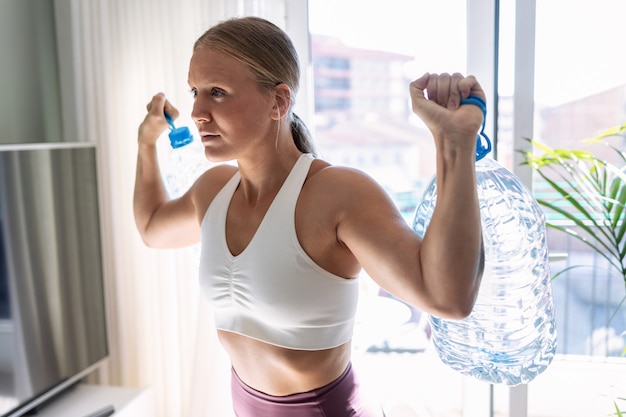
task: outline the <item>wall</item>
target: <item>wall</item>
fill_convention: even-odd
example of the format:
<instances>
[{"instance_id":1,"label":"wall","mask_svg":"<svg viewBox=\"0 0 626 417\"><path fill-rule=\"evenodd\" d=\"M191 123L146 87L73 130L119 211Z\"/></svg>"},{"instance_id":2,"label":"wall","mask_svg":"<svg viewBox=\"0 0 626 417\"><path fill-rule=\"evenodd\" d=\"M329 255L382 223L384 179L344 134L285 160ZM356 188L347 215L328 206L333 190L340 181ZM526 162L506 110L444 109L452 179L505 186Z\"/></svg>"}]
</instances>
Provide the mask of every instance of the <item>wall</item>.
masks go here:
<instances>
[{"instance_id":1,"label":"wall","mask_svg":"<svg viewBox=\"0 0 626 417\"><path fill-rule=\"evenodd\" d=\"M0 67L0 138L0 144L42 142L58 142L63 140L62 130L56 43L52 0L3 0L0 4L0 55L2 59Z\"/></svg>"}]
</instances>

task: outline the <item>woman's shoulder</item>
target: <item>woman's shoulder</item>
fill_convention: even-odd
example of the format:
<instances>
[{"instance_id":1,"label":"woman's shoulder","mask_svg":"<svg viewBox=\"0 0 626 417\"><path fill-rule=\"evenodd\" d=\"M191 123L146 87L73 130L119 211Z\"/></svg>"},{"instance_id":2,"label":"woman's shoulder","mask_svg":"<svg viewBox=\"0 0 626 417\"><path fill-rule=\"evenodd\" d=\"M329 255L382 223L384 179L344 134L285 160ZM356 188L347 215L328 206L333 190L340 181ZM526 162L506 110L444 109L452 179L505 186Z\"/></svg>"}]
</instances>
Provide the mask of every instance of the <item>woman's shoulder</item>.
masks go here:
<instances>
[{"instance_id":1,"label":"woman's shoulder","mask_svg":"<svg viewBox=\"0 0 626 417\"><path fill-rule=\"evenodd\" d=\"M199 214L202 215L206 210L215 197L238 170L236 166L225 164L221 164L210 168L201 174L191 187L189 191Z\"/></svg>"},{"instance_id":2,"label":"woman's shoulder","mask_svg":"<svg viewBox=\"0 0 626 417\"><path fill-rule=\"evenodd\" d=\"M376 184L376 181L367 173L359 169L347 166L333 165L321 159L316 159L314 162L309 174L309 179L314 179L327 185L337 183L342 186L349 185L358 186L359 183L366 184Z\"/></svg>"},{"instance_id":3,"label":"woman's shoulder","mask_svg":"<svg viewBox=\"0 0 626 417\"><path fill-rule=\"evenodd\" d=\"M372 177L362 170L353 167L334 165L322 160L315 160L307 178L307 183L316 194L318 193L330 196L336 200L342 197L349 199L360 195L364 193L384 193L383 189Z\"/></svg>"}]
</instances>

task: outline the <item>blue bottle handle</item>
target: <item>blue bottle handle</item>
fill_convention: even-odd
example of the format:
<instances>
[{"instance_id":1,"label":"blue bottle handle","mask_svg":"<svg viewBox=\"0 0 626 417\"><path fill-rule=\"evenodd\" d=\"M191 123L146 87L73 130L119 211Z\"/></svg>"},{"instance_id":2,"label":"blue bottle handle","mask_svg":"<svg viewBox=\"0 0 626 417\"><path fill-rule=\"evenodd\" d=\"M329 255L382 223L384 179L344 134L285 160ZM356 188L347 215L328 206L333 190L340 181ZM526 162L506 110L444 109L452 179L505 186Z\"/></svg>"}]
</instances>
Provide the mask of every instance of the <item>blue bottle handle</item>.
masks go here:
<instances>
[{"instance_id":1,"label":"blue bottle handle","mask_svg":"<svg viewBox=\"0 0 626 417\"><path fill-rule=\"evenodd\" d=\"M486 114L487 110L486 103L481 97L477 96L470 96L464 99L461 99L460 103L463 105L468 104L478 106L482 110L484 118L480 133L477 137L476 150L476 161L478 161L486 156L492 149L492 145L491 141L484 131L486 122ZM480 138L484 139L485 144L483 144L483 140Z\"/></svg>"},{"instance_id":2,"label":"blue bottle handle","mask_svg":"<svg viewBox=\"0 0 626 417\"><path fill-rule=\"evenodd\" d=\"M178 148L187 145L193 141L193 137L191 133L187 127L182 127L176 128L170 115L166 112L163 113L169 125L171 130L169 134L170 143L173 148Z\"/></svg>"}]
</instances>

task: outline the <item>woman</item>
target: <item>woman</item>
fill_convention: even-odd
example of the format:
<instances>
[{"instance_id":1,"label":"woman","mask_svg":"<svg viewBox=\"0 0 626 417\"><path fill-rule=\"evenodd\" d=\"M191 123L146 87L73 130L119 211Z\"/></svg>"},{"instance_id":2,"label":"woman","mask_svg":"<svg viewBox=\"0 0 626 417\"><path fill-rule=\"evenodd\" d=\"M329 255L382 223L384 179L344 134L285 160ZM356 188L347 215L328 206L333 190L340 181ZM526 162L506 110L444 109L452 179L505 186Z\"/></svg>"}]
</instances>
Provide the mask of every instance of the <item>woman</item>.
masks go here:
<instances>
[{"instance_id":1,"label":"woman","mask_svg":"<svg viewBox=\"0 0 626 417\"><path fill-rule=\"evenodd\" d=\"M251 17L228 20L211 28L196 41L189 67L188 81L194 98L192 116L198 128L207 160L218 163L236 159L237 167L222 163L204 172L182 197L169 200L159 172L155 143L167 127L164 111L177 118L179 112L159 93L148 103L148 114L139 128L139 148L134 205L137 226L146 245L156 248L175 248L202 242L200 274L202 289L213 305L218 336L232 362L232 390L235 413L239 416L381 416L382 410L359 396L358 383L350 364L351 340L358 293L357 277L362 267L382 288L416 307L440 317L461 319L470 313L478 291L483 262L479 212L474 169L476 136L484 116L476 106L460 106L460 100L471 95L485 96L474 76L426 74L409 85L413 109L432 131L437 150L438 203L423 241L410 229L382 188L361 171L332 165L314 157L308 130L292 111L299 80L298 56L285 32L263 19Z\"/></svg>"}]
</instances>

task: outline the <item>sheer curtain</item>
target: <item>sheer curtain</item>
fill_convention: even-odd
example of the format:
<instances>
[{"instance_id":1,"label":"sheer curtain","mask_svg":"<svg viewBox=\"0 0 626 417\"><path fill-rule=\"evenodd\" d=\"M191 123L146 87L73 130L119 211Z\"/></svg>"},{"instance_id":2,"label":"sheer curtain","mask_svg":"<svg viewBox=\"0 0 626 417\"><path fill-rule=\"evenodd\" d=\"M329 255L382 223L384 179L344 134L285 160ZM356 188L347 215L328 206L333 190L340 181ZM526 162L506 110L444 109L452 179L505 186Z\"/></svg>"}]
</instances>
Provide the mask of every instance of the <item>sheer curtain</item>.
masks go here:
<instances>
[{"instance_id":1,"label":"sheer curtain","mask_svg":"<svg viewBox=\"0 0 626 417\"><path fill-rule=\"evenodd\" d=\"M193 125L189 117L192 101L187 92L187 68L193 43L210 25L231 16L254 15L265 17L285 27L285 0L232 1L228 0L57 0L55 4L60 44L64 38L63 33L71 33L61 52L62 87L64 91L65 129L67 140L96 141L99 167L100 196L102 207L105 272L111 358L108 367L100 372L99 383L153 388L160 416L228 416L230 412L228 361L218 344L207 307L201 300L197 283L195 248L172 251L153 250L145 247L136 231L132 211L132 198L135 172L137 129L145 114L145 105L155 93L162 91L181 111L180 125Z\"/></svg>"}]
</instances>

